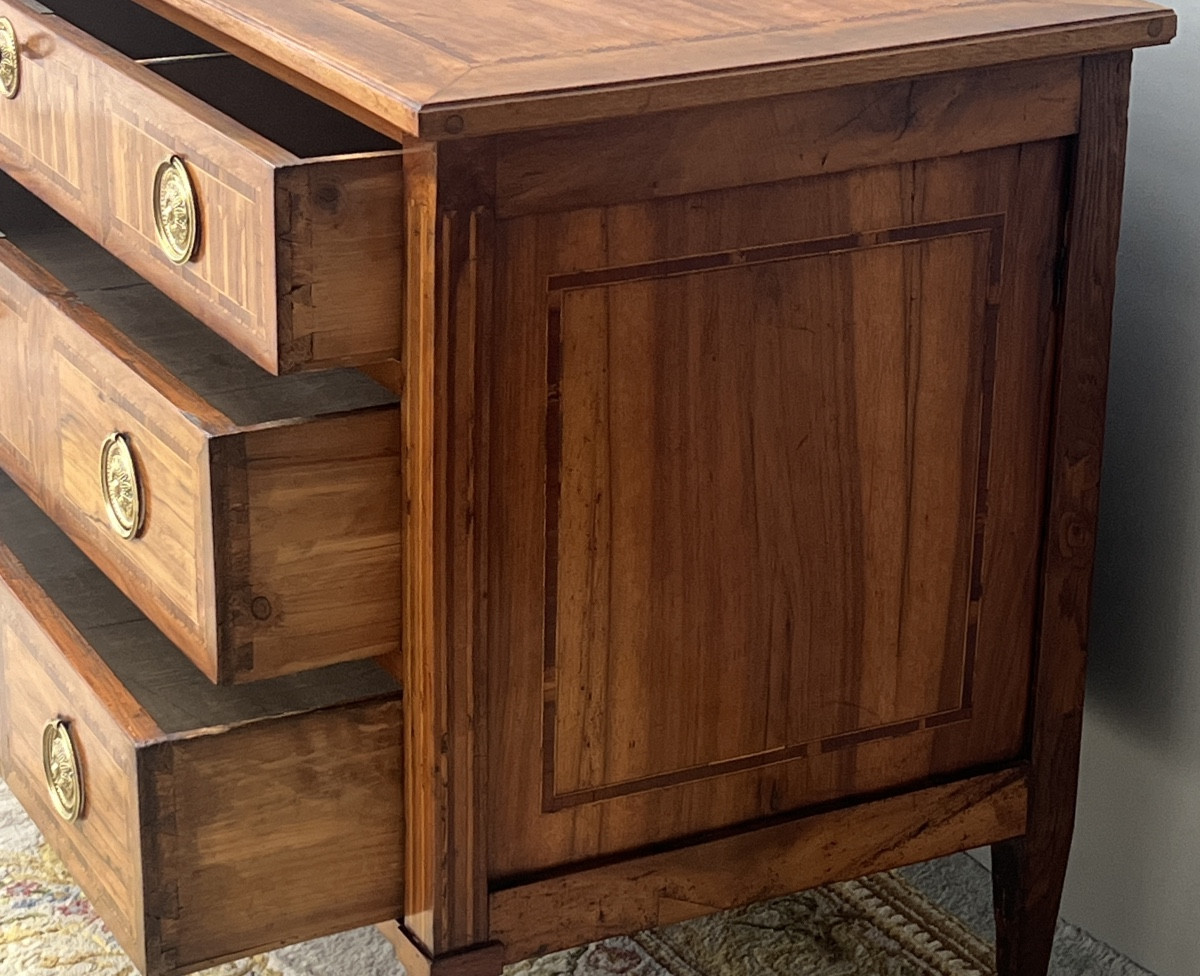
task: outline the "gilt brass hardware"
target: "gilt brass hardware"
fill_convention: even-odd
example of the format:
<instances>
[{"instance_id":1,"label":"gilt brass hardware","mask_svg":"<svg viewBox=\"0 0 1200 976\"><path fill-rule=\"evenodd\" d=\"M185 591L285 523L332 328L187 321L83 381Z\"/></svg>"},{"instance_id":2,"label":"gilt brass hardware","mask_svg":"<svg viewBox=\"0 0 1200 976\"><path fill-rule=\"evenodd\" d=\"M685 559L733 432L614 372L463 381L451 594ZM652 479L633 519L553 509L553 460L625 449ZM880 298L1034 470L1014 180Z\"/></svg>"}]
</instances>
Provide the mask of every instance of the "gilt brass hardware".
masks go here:
<instances>
[{"instance_id":1,"label":"gilt brass hardware","mask_svg":"<svg viewBox=\"0 0 1200 976\"><path fill-rule=\"evenodd\" d=\"M153 185L153 210L157 237L161 248L172 262L179 265L185 264L194 256L198 233L198 212L194 187L184 162L179 157L173 156L158 166Z\"/></svg>"},{"instance_id":2,"label":"gilt brass hardware","mask_svg":"<svg viewBox=\"0 0 1200 976\"><path fill-rule=\"evenodd\" d=\"M142 491L132 452L127 437L118 433L112 433L104 442L101 449L100 464L101 486L110 523L115 531L126 539L132 539L140 532L143 520Z\"/></svg>"},{"instance_id":3,"label":"gilt brass hardware","mask_svg":"<svg viewBox=\"0 0 1200 976\"><path fill-rule=\"evenodd\" d=\"M83 809L84 801L84 787L78 754L66 723L60 720L53 720L44 727L42 746L43 765L48 792L55 809L66 822L73 823L78 819Z\"/></svg>"},{"instance_id":4,"label":"gilt brass hardware","mask_svg":"<svg viewBox=\"0 0 1200 976\"><path fill-rule=\"evenodd\" d=\"M20 83L20 60L19 47L13 25L7 17L0 17L0 92L8 99L16 98Z\"/></svg>"}]
</instances>

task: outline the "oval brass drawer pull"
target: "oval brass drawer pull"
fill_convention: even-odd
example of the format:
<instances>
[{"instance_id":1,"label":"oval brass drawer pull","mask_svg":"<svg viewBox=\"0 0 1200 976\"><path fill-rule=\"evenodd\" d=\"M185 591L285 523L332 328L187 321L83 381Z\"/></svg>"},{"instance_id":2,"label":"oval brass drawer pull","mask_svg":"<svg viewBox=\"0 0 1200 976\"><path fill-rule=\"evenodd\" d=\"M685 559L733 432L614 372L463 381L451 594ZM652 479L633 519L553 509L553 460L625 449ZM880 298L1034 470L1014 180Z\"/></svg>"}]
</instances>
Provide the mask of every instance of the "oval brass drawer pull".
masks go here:
<instances>
[{"instance_id":1,"label":"oval brass drawer pull","mask_svg":"<svg viewBox=\"0 0 1200 976\"><path fill-rule=\"evenodd\" d=\"M75 822L82 812L84 803L84 786L78 754L66 723L60 720L53 720L46 725L43 731L43 766L49 796L57 812L66 822Z\"/></svg>"},{"instance_id":2,"label":"oval brass drawer pull","mask_svg":"<svg viewBox=\"0 0 1200 976\"><path fill-rule=\"evenodd\" d=\"M183 160L176 156L172 156L158 166L153 185L153 208L157 238L161 248L172 262L179 265L186 264L194 256L198 238L198 212L194 186Z\"/></svg>"},{"instance_id":3,"label":"oval brass drawer pull","mask_svg":"<svg viewBox=\"0 0 1200 976\"><path fill-rule=\"evenodd\" d=\"M107 437L102 446L100 461L101 486L110 523L115 531L126 539L133 539L141 530L144 516L141 485L128 438L118 432Z\"/></svg>"},{"instance_id":4,"label":"oval brass drawer pull","mask_svg":"<svg viewBox=\"0 0 1200 976\"><path fill-rule=\"evenodd\" d=\"M0 17L0 92L8 99L15 98L19 89L20 81L20 62L19 47L13 25L7 17Z\"/></svg>"}]
</instances>

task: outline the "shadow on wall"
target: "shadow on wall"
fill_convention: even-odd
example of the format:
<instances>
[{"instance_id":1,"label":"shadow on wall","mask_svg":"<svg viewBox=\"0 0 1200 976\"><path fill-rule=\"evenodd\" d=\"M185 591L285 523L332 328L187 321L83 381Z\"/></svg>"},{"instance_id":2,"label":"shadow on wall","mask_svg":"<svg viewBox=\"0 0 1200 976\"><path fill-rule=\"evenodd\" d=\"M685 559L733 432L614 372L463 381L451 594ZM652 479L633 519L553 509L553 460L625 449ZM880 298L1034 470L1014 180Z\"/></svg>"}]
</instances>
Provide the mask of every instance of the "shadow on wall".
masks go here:
<instances>
[{"instance_id":1,"label":"shadow on wall","mask_svg":"<svg viewBox=\"0 0 1200 976\"><path fill-rule=\"evenodd\" d=\"M1130 150L1116 307L1106 447L1094 591L1088 707L1100 709L1130 733L1168 747L1200 731L1200 582L1200 113L1192 89L1196 67L1193 43L1182 35L1168 56L1171 64L1136 60Z\"/></svg>"}]
</instances>

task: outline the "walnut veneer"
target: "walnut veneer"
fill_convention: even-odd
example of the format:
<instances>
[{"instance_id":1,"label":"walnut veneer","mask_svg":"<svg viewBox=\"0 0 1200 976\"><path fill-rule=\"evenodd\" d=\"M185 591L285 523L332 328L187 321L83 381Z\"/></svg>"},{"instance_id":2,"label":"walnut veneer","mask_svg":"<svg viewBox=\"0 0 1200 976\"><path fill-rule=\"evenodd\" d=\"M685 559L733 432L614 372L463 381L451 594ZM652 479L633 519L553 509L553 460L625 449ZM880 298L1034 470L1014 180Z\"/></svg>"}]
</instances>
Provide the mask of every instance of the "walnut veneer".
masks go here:
<instances>
[{"instance_id":1,"label":"walnut veneer","mask_svg":"<svg viewBox=\"0 0 1200 976\"><path fill-rule=\"evenodd\" d=\"M6 622L2 768L140 963L156 976L360 921L380 921L412 976L494 976L509 961L985 844L993 844L1000 976L1046 971L1072 831L1131 49L1171 40L1175 14L1143 0L635 2L334 0L113 0L100 17L95 2L0 0L21 44L21 90L0 104L0 166L26 189L0 183L0 340L0 464L137 605L138 652L187 670L172 642L214 680L253 683L208 690L168 749L151 743L156 712L127 720L142 693L178 701L176 677L140 693L43 579L22 564L12 516L0 516L0 622ZM279 872L278 917L218 925L208 917L220 886L189 866L190 835L163 830L162 810L197 837L208 829L189 779L195 738L239 791L221 822L247 877ZM125 434L146 479L142 535L114 539L94 492L91 456L109 431ZM78 726L92 808L64 826L37 781L32 744L50 718ZM155 237L153 179L172 155L195 185L200 242L190 258L172 260ZM268 813L290 791L318 796L288 812L290 828L357 893L318 891ZM216 718L267 688L323 688L330 700L241 724ZM88 819L140 824L119 850ZM359 675L379 698L360 702L336 675ZM374 655L404 691L366 662L271 678ZM101 764L90 735L105 735L120 768Z\"/></svg>"}]
</instances>

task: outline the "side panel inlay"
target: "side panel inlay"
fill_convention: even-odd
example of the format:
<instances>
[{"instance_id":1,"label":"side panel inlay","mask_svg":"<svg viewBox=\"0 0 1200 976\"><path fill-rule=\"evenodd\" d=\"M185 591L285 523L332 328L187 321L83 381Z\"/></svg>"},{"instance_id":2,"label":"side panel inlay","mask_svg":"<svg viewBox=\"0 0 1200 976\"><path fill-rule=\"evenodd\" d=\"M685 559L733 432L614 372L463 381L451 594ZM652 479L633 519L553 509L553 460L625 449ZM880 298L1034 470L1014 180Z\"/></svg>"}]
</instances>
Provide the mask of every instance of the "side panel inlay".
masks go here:
<instances>
[{"instance_id":1,"label":"side panel inlay","mask_svg":"<svg viewBox=\"0 0 1200 976\"><path fill-rule=\"evenodd\" d=\"M545 669L543 808L548 811L800 758L969 718L981 585L1004 217L985 216L555 275L548 286ZM753 716L723 714L746 702L760 703Z\"/></svg>"}]
</instances>

